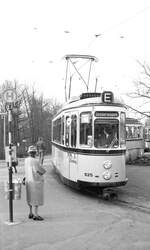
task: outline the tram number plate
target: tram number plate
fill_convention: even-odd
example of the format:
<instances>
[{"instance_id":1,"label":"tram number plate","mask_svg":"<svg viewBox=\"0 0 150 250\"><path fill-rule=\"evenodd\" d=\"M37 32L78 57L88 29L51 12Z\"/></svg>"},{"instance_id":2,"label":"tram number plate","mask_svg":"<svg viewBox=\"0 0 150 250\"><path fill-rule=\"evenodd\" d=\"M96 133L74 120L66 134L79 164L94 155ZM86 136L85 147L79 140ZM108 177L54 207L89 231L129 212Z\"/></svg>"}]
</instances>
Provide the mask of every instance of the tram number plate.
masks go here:
<instances>
[{"instance_id":1,"label":"tram number plate","mask_svg":"<svg viewBox=\"0 0 150 250\"><path fill-rule=\"evenodd\" d=\"M87 177L93 177L93 174L91 173L85 173L83 174Z\"/></svg>"}]
</instances>

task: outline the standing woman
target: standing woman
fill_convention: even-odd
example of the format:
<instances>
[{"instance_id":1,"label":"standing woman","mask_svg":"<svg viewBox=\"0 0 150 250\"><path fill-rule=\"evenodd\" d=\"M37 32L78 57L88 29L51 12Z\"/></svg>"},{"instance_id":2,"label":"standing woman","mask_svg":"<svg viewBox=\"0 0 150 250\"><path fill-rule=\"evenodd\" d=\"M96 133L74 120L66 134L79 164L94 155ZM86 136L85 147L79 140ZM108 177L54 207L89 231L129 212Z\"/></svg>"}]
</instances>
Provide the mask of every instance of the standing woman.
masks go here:
<instances>
[{"instance_id":1,"label":"standing woman","mask_svg":"<svg viewBox=\"0 0 150 250\"><path fill-rule=\"evenodd\" d=\"M38 220L43 220L43 219L38 213L38 207L42 205L43 205L44 185L44 181L43 174L46 172L44 168L40 166L40 165L39 161L35 158L36 156L36 147L32 146L30 146L28 150L29 157L25 159L25 177L26 193L27 203L29 207L29 219ZM34 208L34 212L33 214L32 208Z\"/></svg>"}]
</instances>

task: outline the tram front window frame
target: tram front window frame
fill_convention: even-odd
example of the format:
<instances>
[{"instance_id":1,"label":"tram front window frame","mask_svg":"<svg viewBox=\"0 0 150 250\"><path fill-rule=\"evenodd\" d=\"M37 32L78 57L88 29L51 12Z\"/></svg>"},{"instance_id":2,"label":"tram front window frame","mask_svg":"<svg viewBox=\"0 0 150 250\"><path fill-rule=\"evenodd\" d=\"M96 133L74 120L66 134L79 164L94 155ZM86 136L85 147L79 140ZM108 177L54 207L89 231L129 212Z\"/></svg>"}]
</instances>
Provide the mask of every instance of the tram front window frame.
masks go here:
<instances>
[{"instance_id":1,"label":"tram front window frame","mask_svg":"<svg viewBox=\"0 0 150 250\"><path fill-rule=\"evenodd\" d=\"M99 119L95 119L94 124L94 147L99 148L118 148L119 146L119 120L117 119L103 119L97 118Z\"/></svg>"},{"instance_id":2,"label":"tram front window frame","mask_svg":"<svg viewBox=\"0 0 150 250\"><path fill-rule=\"evenodd\" d=\"M121 148L125 148L126 146L126 116L125 112L121 112L120 115L120 146Z\"/></svg>"},{"instance_id":3,"label":"tram front window frame","mask_svg":"<svg viewBox=\"0 0 150 250\"><path fill-rule=\"evenodd\" d=\"M77 115L75 114L74 113L71 117L71 147L76 147L77 141Z\"/></svg>"},{"instance_id":4,"label":"tram front window frame","mask_svg":"<svg viewBox=\"0 0 150 250\"><path fill-rule=\"evenodd\" d=\"M61 117L57 118L53 123L53 141L54 141L60 144L61 142Z\"/></svg>"},{"instance_id":5,"label":"tram front window frame","mask_svg":"<svg viewBox=\"0 0 150 250\"><path fill-rule=\"evenodd\" d=\"M90 111L86 111L88 112L84 112L80 113L80 146L83 147L83 146L86 147L92 147L92 119L93 121L92 116L92 112Z\"/></svg>"}]
</instances>

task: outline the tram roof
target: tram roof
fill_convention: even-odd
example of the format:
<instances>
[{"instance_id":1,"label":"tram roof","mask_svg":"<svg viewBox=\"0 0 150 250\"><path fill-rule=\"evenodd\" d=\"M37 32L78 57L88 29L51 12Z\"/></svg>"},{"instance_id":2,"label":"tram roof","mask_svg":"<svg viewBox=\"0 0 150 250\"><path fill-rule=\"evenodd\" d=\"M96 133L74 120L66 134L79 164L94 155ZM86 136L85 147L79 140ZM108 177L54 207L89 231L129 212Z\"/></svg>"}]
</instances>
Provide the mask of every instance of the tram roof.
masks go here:
<instances>
[{"instance_id":1,"label":"tram roof","mask_svg":"<svg viewBox=\"0 0 150 250\"><path fill-rule=\"evenodd\" d=\"M122 107L126 108L126 107L122 101L117 98L114 98L113 102L111 103L104 103L102 100L102 98L101 93L95 93L98 95L94 97L84 98L82 100L82 95L74 97L72 97L69 101L64 104L61 110L63 110L73 108L87 106L93 105L98 106L98 105L103 106L115 106Z\"/></svg>"},{"instance_id":2,"label":"tram roof","mask_svg":"<svg viewBox=\"0 0 150 250\"><path fill-rule=\"evenodd\" d=\"M89 59L97 62L98 60L99 59L94 56L90 55L76 54L67 54L67 56L66 54L64 58L66 59L73 58Z\"/></svg>"}]
</instances>

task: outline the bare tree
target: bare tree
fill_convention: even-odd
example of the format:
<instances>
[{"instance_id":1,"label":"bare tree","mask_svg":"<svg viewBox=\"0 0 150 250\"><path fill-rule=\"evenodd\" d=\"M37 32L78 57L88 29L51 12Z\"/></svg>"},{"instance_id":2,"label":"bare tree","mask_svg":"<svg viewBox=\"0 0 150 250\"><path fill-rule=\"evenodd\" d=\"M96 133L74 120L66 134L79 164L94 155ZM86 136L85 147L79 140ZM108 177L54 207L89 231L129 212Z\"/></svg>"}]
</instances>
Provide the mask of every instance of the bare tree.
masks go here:
<instances>
[{"instance_id":1,"label":"bare tree","mask_svg":"<svg viewBox=\"0 0 150 250\"><path fill-rule=\"evenodd\" d=\"M138 101L138 108L131 108L133 107L126 105L130 108L135 112L140 114L140 118L143 119L143 117L148 117L149 120L150 116L149 112L143 112L139 111L139 108L143 107L146 104L150 102L150 67L148 63L147 62L143 62L143 63L137 60L138 66L139 64L140 71L140 75L139 79L134 81L134 89L132 92L128 93L127 92L127 96L133 99L139 100Z\"/></svg>"},{"instance_id":2,"label":"bare tree","mask_svg":"<svg viewBox=\"0 0 150 250\"><path fill-rule=\"evenodd\" d=\"M61 105L56 102L58 101L51 99L44 99L43 95L38 95L34 86L29 91L29 87L25 85L20 85L16 81L8 83L12 85L18 90L19 88L18 95L18 100L12 112L13 116L12 127L12 133L13 137L12 142L19 145L18 150L20 155L24 154L25 149L28 146L37 142L39 136L43 137L45 141L47 153L51 151L51 122L54 115L57 112ZM3 121L4 120L0 119L0 135L2 139L3 132ZM8 134L8 127L6 129L6 134ZM0 158L1 156L1 149L0 150ZM5 126L7 127L7 122ZM3 149L3 144L2 147Z\"/></svg>"},{"instance_id":3,"label":"bare tree","mask_svg":"<svg viewBox=\"0 0 150 250\"><path fill-rule=\"evenodd\" d=\"M137 60L137 62L142 70L141 75L141 79L134 81L134 84L135 88L133 92L129 93L128 92L128 96L132 97L133 98L143 98L147 101L149 102L150 96L150 67L148 63L145 63L147 62L141 63L141 62Z\"/></svg>"}]
</instances>

